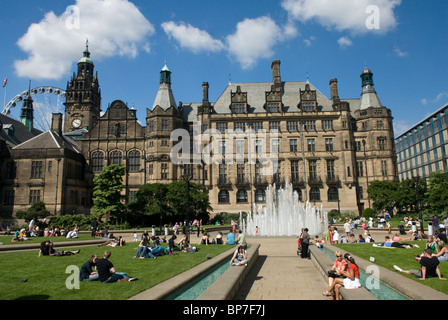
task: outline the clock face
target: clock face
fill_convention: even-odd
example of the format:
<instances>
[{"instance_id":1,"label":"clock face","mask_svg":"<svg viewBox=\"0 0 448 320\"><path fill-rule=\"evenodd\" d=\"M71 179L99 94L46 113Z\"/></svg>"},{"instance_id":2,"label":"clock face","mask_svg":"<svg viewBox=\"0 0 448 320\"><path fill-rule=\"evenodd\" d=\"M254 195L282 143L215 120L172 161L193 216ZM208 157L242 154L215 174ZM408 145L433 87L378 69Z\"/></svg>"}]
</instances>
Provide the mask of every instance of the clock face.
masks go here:
<instances>
[{"instance_id":1,"label":"clock face","mask_svg":"<svg viewBox=\"0 0 448 320\"><path fill-rule=\"evenodd\" d=\"M74 119L72 122L73 127L75 128L79 128L81 125L81 120L79 119Z\"/></svg>"}]
</instances>

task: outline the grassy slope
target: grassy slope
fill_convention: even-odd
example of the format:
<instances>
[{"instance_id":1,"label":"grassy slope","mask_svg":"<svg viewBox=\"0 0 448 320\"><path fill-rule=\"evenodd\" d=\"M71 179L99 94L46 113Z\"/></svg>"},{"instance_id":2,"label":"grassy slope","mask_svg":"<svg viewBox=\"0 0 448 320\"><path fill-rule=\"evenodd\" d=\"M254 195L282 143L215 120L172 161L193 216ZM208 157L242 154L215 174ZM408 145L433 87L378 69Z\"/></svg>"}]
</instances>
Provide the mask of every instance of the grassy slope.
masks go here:
<instances>
[{"instance_id":1,"label":"grassy slope","mask_svg":"<svg viewBox=\"0 0 448 320\"><path fill-rule=\"evenodd\" d=\"M180 253L176 255L167 255L153 259L134 259L138 243L130 243L122 247L83 247L78 255L58 257L38 256L38 250L31 252L10 253L0 254L0 287L0 300L26 299L75 300L121 300L126 299L163 281L191 268L207 259L207 255L213 257L229 249L231 246L221 245L199 245L200 250L195 253ZM66 272L67 267L74 266L80 268L84 262L88 261L92 254L102 255L105 250L109 250L113 253L110 259L117 271L127 273L132 277L138 277L139 281L107 284L96 281L92 282L80 282L80 289L67 289L66 280L72 275ZM29 279L23 283L21 279ZM78 248L70 248L74 251Z\"/></svg>"}]
</instances>

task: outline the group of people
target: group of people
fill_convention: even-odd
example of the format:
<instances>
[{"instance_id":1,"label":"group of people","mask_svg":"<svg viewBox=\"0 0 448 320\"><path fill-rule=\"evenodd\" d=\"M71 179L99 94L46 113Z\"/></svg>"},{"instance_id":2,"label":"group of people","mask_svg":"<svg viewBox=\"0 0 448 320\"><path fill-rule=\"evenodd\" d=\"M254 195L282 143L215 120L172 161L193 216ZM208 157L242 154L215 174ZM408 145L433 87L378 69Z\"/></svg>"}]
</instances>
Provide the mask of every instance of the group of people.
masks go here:
<instances>
[{"instance_id":1,"label":"group of people","mask_svg":"<svg viewBox=\"0 0 448 320\"><path fill-rule=\"evenodd\" d=\"M111 255L111 251L106 250L103 255L103 256L100 260L96 254L92 255L90 259L82 265L80 272L79 279L82 281L93 281L98 280L104 283L108 283L128 281L134 281L139 279L129 277L127 273L117 272L113 264L109 259Z\"/></svg>"},{"instance_id":2,"label":"group of people","mask_svg":"<svg viewBox=\"0 0 448 320\"><path fill-rule=\"evenodd\" d=\"M448 249L446 246L446 236L444 237L445 232L443 227L437 238L433 235L429 235L426 243L425 248L422 254L414 256L415 260L419 261L421 268L417 270L416 269L408 270L404 270L394 264L394 269L398 271L403 273L412 274L421 280L425 280L427 278L433 278L437 277L442 280L446 280L447 279L442 277L439 266L440 262L444 262L448 261ZM400 246L394 244L394 247L405 248L409 248L409 244L401 243L400 242ZM397 243L392 241L392 244Z\"/></svg>"}]
</instances>

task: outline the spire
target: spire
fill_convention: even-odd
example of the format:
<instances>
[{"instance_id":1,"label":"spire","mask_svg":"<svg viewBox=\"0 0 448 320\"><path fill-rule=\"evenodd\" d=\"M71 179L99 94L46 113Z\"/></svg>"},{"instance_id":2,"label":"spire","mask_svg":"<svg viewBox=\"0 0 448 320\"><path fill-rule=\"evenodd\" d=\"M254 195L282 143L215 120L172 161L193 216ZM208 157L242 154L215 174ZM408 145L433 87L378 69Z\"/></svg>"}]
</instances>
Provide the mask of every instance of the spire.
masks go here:
<instances>
[{"instance_id":1,"label":"spire","mask_svg":"<svg viewBox=\"0 0 448 320\"><path fill-rule=\"evenodd\" d=\"M175 99L171 89L171 73L165 60L165 64L160 73L160 86L155 100L153 106L153 110L158 104L162 109L166 110L172 106L177 107Z\"/></svg>"},{"instance_id":2,"label":"spire","mask_svg":"<svg viewBox=\"0 0 448 320\"><path fill-rule=\"evenodd\" d=\"M360 109L366 109L370 107L383 107L378 97L374 87L373 74L366 64L365 67L360 76L362 81L361 105Z\"/></svg>"},{"instance_id":3,"label":"spire","mask_svg":"<svg viewBox=\"0 0 448 320\"><path fill-rule=\"evenodd\" d=\"M33 124L34 117L33 114L33 101L31 95L31 80L29 84L29 89L23 104L20 118L23 125L27 127L30 132L34 129Z\"/></svg>"},{"instance_id":4,"label":"spire","mask_svg":"<svg viewBox=\"0 0 448 320\"><path fill-rule=\"evenodd\" d=\"M93 65L93 62L90 57L89 47L89 43L87 38L86 41L86 48L84 52L83 53L83 57L79 60L78 64L83 63L87 63Z\"/></svg>"}]
</instances>

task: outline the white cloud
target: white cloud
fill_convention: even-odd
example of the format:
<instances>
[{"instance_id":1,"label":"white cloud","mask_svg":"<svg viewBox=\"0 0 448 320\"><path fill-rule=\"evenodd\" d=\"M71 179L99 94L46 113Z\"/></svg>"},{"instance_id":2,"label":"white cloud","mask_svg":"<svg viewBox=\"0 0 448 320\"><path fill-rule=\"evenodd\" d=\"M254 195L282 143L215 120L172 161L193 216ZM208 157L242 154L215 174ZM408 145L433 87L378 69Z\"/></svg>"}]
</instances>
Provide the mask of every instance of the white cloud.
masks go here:
<instances>
[{"instance_id":1,"label":"white cloud","mask_svg":"<svg viewBox=\"0 0 448 320\"><path fill-rule=\"evenodd\" d=\"M290 36L294 35L291 29L285 29L286 33L284 35L282 29L270 18L265 16L254 19L250 19L248 18L238 23L236 29L235 33L227 36L226 41L228 46L228 50L231 56L235 57L236 59L241 65L243 69L248 69L254 66L259 58L269 58L273 56L274 52L274 48L277 43L285 39L285 36Z\"/></svg>"},{"instance_id":2,"label":"white cloud","mask_svg":"<svg viewBox=\"0 0 448 320\"><path fill-rule=\"evenodd\" d=\"M288 12L290 17L304 23L310 21L315 21L321 25L331 30L344 31L349 31L355 34L362 34L373 30L381 33L385 33L395 27L397 23L394 11L394 7L401 5L401 0L330 0L283 0L282 7ZM378 28L373 29L367 26L373 22L372 17L378 18L373 23L378 24ZM372 8L379 10L371 11Z\"/></svg>"},{"instance_id":3,"label":"white cloud","mask_svg":"<svg viewBox=\"0 0 448 320\"><path fill-rule=\"evenodd\" d=\"M17 42L19 48L29 54L26 60L16 60L14 64L16 72L19 76L35 79L59 79L70 72L72 63L81 57L85 42L88 37L93 60L101 59L118 55L123 56L136 57L140 49L146 52L151 51L147 40L155 31L152 25L132 3L126 0L76 0L74 11L67 11L58 16L54 12L50 12L38 23L32 24L24 35Z\"/></svg>"},{"instance_id":4,"label":"white cloud","mask_svg":"<svg viewBox=\"0 0 448 320\"><path fill-rule=\"evenodd\" d=\"M311 36L308 38L303 40L306 46L308 47L312 46L312 44L316 39L316 37L312 36Z\"/></svg>"},{"instance_id":5,"label":"white cloud","mask_svg":"<svg viewBox=\"0 0 448 320\"><path fill-rule=\"evenodd\" d=\"M189 24L187 25L183 23L177 24L173 21L162 23L162 27L169 38L173 38L178 41L181 47L189 50L195 53L198 53L204 51L218 52L224 49L224 44L219 40L215 39L207 32L194 27Z\"/></svg>"},{"instance_id":6,"label":"white cloud","mask_svg":"<svg viewBox=\"0 0 448 320\"><path fill-rule=\"evenodd\" d=\"M340 47L343 48L347 47L352 45L353 43L351 39L347 37L342 37L337 40L339 41L337 41Z\"/></svg>"},{"instance_id":7,"label":"white cloud","mask_svg":"<svg viewBox=\"0 0 448 320\"><path fill-rule=\"evenodd\" d=\"M406 57L408 54L408 52L401 50L399 47L395 46L394 47L393 52L399 57Z\"/></svg>"}]
</instances>

